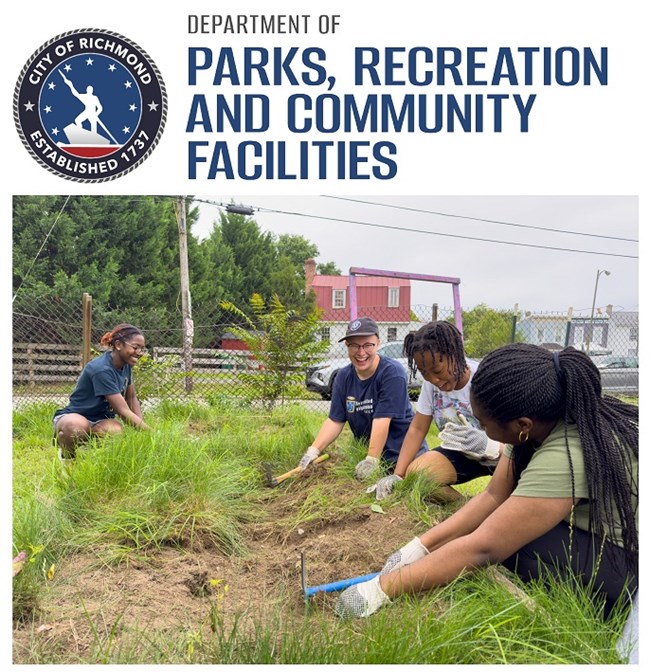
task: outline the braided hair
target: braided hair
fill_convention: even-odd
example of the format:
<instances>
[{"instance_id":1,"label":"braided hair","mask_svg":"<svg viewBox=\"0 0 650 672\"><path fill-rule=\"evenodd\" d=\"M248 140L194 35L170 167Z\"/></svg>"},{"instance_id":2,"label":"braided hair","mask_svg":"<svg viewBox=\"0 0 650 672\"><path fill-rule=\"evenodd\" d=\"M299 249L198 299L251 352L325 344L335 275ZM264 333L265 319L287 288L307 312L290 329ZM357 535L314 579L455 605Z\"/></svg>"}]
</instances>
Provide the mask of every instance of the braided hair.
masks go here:
<instances>
[{"instance_id":1,"label":"braided hair","mask_svg":"<svg viewBox=\"0 0 650 672\"><path fill-rule=\"evenodd\" d=\"M450 371L455 377L458 382L467 369L462 334L452 323L443 321L433 321L424 325L418 330L407 335L404 341L404 351L408 360L408 366L411 372L415 376L417 372L417 366L414 359L414 354L429 352L433 360L447 356L450 361Z\"/></svg>"},{"instance_id":2,"label":"braided hair","mask_svg":"<svg viewBox=\"0 0 650 672\"><path fill-rule=\"evenodd\" d=\"M113 347L116 342L119 341L125 342L125 340L134 335L143 335L142 330L128 323L123 323L118 325L111 331L105 333L100 340L100 344L107 347Z\"/></svg>"},{"instance_id":3,"label":"braided hair","mask_svg":"<svg viewBox=\"0 0 650 672\"><path fill-rule=\"evenodd\" d=\"M638 407L603 394L599 370L587 355L571 347L555 353L531 344L519 343L504 346L492 351L481 361L472 381L472 396L493 421L503 424L520 417L528 417L539 420L563 420L566 425L575 423L581 440L589 497L596 505L590 507L589 529L601 534L606 529L613 529L616 523L615 510L619 514L622 539L629 568L635 568L638 560L638 534L628 475L632 473L632 454L638 459ZM517 449L528 449L528 461L533 451L525 445L514 448L515 472ZM574 476L565 428L565 437L572 481ZM638 484L633 482L634 493L638 498Z\"/></svg>"}]
</instances>

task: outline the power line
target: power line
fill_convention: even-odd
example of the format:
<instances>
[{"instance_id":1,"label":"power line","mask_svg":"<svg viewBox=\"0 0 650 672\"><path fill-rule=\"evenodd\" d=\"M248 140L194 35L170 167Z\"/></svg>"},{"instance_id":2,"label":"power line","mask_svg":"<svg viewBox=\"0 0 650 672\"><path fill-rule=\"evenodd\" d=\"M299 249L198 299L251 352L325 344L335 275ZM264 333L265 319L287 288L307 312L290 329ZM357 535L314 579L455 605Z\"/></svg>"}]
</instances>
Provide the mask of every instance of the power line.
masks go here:
<instances>
[{"instance_id":1,"label":"power line","mask_svg":"<svg viewBox=\"0 0 650 672\"><path fill-rule=\"evenodd\" d=\"M516 246L586 254L637 259L639 256L585 250L541 245L468 236L457 234L450 234L405 227L373 223L327 216L280 210L251 206L262 212L309 218L352 224L374 228L385 229L451 238ZM194 199L201 202L219 207L226 207L225 204Z\"/></svg>"},{"instance_id":2,"label":"power line","mask_svg":"<svg viewBox=\"0 0 650 672\"><path fill-rule=\"evenodd\" d=\"M322 197L326 198L382 207L387 207L406 211L437 215L451 218L464 219L520 228L532 229L549 232L590 237L607 239L639 243L638 239L634 239L568 230L529 225L477 217L449 213L398 205L381 203L343 197L325 195Z\"/></svg>"}]
</instances>

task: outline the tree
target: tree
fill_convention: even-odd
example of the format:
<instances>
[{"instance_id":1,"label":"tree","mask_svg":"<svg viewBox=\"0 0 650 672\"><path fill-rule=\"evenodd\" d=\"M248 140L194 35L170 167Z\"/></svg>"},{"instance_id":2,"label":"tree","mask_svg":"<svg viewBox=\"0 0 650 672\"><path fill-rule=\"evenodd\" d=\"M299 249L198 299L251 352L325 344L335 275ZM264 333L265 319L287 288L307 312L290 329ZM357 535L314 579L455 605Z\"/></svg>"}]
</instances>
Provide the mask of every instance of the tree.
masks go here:
<instances>
[{"instance_id":1,"label":"tree","mask_svg":"<svg viewBox=\"0 0 650 672\"><path fill-rule=\"evenodd\" d=\"M277 402L293 396L292 390L301 389L300 385L303 381L305 369L322 355L328 347L327 342L317 338L317 334L322 327L321 318L322 311L315 308L302 315L295 311L286 309L275 293L267 304L260 294L253 294L249 303L253 318L231 302L225 301L221 303L221 307L236 316L241 324L231 326L231 331L248 346L255 359L261 366L260 370L248 378L255 393L253 398L261 400L266 409L271 409Z\"/></svg>"},{"instance_id":2,"label":"tree","mask_svg":"<svg viewBox=\"0 0 650 672\"><path fill-rule=\"evenodd\" d=\"M305 260L318 257L318 247L300 235L286 234L281 234L276 243L278 255L287 257L296 269L301 275L304 281L304 268Z\"/></svg>"},{"instance_id":3,"label":"tree","mask_svg":"<svg viewBox=\"0 0 650 672\"><path fill-rule=\"evenodd\" d=\"M189 258L192 301L195 306L206 308L210 307L218 311L220 301L232 298L233 287L237 284L237 277L240 271L235 262L233 251L224 241L220 226L215 226L207 239L198 244L194 253Z\"/></svg>"},{"instance_id":4,"label":"tree","mask_svg":"<svg viewBox=\"0 0 650 672\"><path fill-rule=\"evenodd\" d=\"M277 252L275 248L273 235L267 232L263 233L254 219L240 214L220 212L220 225L223 243L230 248L237 274L232 278L232 283L226 298L233 303L241 305L247 301L249 297L256 293L268 300L272 294L270 278L277 262Z\"/></svg>"},{"instance_id":5,"label":"tree","mask_svg":"<svg viewBox=\"0 0 650 672\"><path fill-rule=\"evenodd\" d=\"M308 313L315 305L316 299L314 292L305 293L305 261L318 255L318 249L316 245L310 242L302 236L290 234L281 234L278 239L276 245L278 255L277 266L271 278L271 284L274 291L286 307Z\"/></svg>"},{"instance_id":6,"label":"tree","mask_svg":"<svg viewBox=\"0 0 650 672\"><path fill-rule=\"evenodd\" d=\"M77 314L84 291L93 296L93 327L96 332L103 332L120 322L128 321L151 330L158 345L176 345L178 337L180 276L179 269L178 230L173 198L166 196L85 196L63 197L19 196L14 198L13 221L14 259L14 313L28 316L23 332L37 326L44 342L67 342L67 323L75 333L79 332ZM206 287L207 265L203 270L197 240L190 233L199 212L194 208L187 217L191 283L196 278L199 289ZM48 319L54 306L57 310L58 320ZM209 290L217 292L213 279Z\"/></svg>"},{"instance_id":7,"label":"tree","mask_svg":"<svg viewBox=\"0 0 650 672\"><path fill-rule=\"evenodd\" d=\"M330 261L317 265L317 272L321 275L327 275L340 276L343 274L334 261Z\"/></svg>"},{"instance_id":8,"label":"tree","mask_svg":"<svg viewBox=\"0 0 650 672\"><path fill-rule=\"evenodd\" d=\"M304 274L297 273L294 266L288 258L284 256L280 256L277 261L276 268L271 275L270 282L274 293L287 308L305 313L310 311L316 305L316 297L314 292L305 293L305 285Z\"/></svg>"},{"instance_id":9,"label":"tree","mask_svg":"<svg viewBox=\"0 0 650 672\"><path fill-rule=\"evenodd\" d=\"M178 225L175 208L176 196L15 196L13 213L13 261L14 313L32 314L39 305L43 310L43 338L58 329L57 342L63 342L62 330L47 317L51 301L70 303L69 315L78 309L84 291L93 296L93 323L96 329L106 329L119 321L129 321L151 330L158 345L177 346L179 336L180 275ZM190 289L194 317L197 322L194 346L203 347L219 342L222 317L221 301L226 300L238 305L247 305L251 294L259 294L268 302L274 293L287 308L307 313L315 303L313 295L305 293L304 264L306 257L317 253L317 247L302 236L282 235L277 241L273 234L262 231L253 218L222 211L209 236L200 242L192 233L192 227L198 220L199 210L187 196L186 218ZM26 323L22 333L28 333L31 325Z\"/></svg>"},{"instance_id":10,"label":"tree","mask_svg":"<svg viewBox=\"0 0 650 672\"><path fill-rule=\"evenodd\" d=\"M305 293L304 261L312 254L317 252L317 247L300 235L282 234L277 241L272 234L262 232L254 219L240 214L222 212L218 222L214 223L211 235L201 243L203 261L220 273L218 259L226 262L224 278L228 280L218 298L229 301L235 305L243 305L252 294L259 294L267 302L274 293L287 309L309 312L315 301L314 296ZM249 311L248 307L241 310Z\"/></svg>"},{"instance_id":11,"label":"tree","mask_svg":"<svg viewBox=\"0 0 650 672\"><path fill-rule=\"evenodd\" d=\"M485 304L480 304L468 311L463 311L463 325L465 349L468 356L472 358L478 358L482 357L492 350L505 344L512 342L512 313L506 310L499 310L490 308ZM448 319L453 322L453 318Z\"/></svg>"},{"instance_id":12,"label":"tree","mask_svg":"<svg viewBox=\"0 0 650 672\"><path fill-rule=\"evenodd\" d=\"M142 196L133 197L115 196L36 197L26 196L14 198L14 289L42 291L43 286L53 288L56 282L59 291L65 293L67 285L74 291L82 288L100 302L116 308L174 306L179 288L177 228L172 199L168 197Z\"/></svg>"}]
</instances>

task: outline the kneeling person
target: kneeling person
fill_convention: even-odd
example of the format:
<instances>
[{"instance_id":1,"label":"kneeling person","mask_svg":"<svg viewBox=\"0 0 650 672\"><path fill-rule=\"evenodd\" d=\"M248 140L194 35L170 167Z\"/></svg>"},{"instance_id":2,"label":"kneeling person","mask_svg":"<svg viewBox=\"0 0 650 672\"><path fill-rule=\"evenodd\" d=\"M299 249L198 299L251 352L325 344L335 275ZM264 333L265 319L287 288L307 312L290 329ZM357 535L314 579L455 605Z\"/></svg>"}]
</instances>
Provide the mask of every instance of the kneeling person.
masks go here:
<instances>
[{"instance_id":1,"label":"kneeling person","mask_svg":"<svg viewBox=\"0 0 650 672\"><path fill-rule=\"evenodd\" d=\"M479 477L493 475L503 445L488 438L473 415L470 400L471 381L479 363L465 358L462 334L453 324L441 321L427 323L417 331L407 335L404 345L411 371L420 371L424 380L413 421L407 433L393 473L380 480L367 491L376 491L376 499L383 499L390 494L395 483L408 475L420 470L439 486L434 496L444 503L462 498L461 494L451 486L464 483ZM433 421L440 431L441 445L423 454L419 453L419 448Z\"/></svg>"},{"instance_id":2,"label":"kneeling person","mask_svg":"<svg viewBox=\"0 0 650 672\"><path fill-rule=\"evenodd\" d=\"M53 418L54 441L58 448L59 459L63 462L73 459L76 454L76 447L92 436L102 437L122 432L123 422L139 429L149 429L144 420L132 378L132 367L136 366L145 349L144 335L140 329L124 322L103 335L100 343L111 349L86 364L66 407L55 411Z\"/></svg>"},{"instance_id":3,"label":"kneeling person","mask_svg":"<svg viewBox=\"0 0 650 672\"><path fill-rule=\"evenodd\" d=\"M345 341L351 363L339 371L334 382L328 420L324 422L315 439L298 464L303 470L338 437L347 422L355 438L368 441L367 456L356 465L355 476L361 480L369 478L379 467L380 457L386 462L389 470L393 469L398 459L401 447L414 415L408 395L408 381L406 372L400 363L390 358L381 356L376 352L380 342L378 325L371 318L362 317L349 323L345 336L338 342ZM424 436L415 450L416 455L424 454L428 448Z\"/></svg>"}]
</instances>

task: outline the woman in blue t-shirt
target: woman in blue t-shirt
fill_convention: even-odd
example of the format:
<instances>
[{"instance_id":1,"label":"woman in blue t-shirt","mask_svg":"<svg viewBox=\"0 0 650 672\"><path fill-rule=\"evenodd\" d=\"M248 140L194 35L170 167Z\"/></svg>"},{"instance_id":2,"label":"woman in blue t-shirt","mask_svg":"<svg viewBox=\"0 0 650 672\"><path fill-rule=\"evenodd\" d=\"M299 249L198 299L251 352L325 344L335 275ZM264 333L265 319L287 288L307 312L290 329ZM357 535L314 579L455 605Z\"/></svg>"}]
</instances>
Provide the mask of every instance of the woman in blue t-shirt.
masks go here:
<instances>
[{"instance_id":1,"label":"woman in blue t-shirt","mask_svg":"<svg viewBox=\"0 0 650 672\"><path fill-rule=\"evenodd\" d=\"M390 358L380 356L377 351L379 344L379 329L377 323L370 317L361 317L349 323L345 336L340 341L346 343L350 364L342 368L335 379L329 415L321 427L313 443L304 454L298 465L304 471L330 445L338 438L347 422L355 438L367 442L367 455L355 466L355 477L365 481L379 470L380 460L384 462L387 469L391 471L398 458L400 449L413 417L413 412L408 395L406 371L400 363ZM429 449L423 436L414 452L421 455Z\"/></svg>"},{"instance_id":2,"label":"woman in blue t-shirt","mask_svg":"<svg viewBox=\"0 0 650 672\"><path fill-rule=\"evenodd\" d=\"M122 432L122 421L140 429L149 429L145 423L132 379L132 367L137 364L145 349L145 339L141 330L131 324L121 324L102 336L100 343L111 349L88 363L84 368L66 407L55 411L53 419L54 429L54 440L58 447L58 454L61 461L74 458L77 445L93 435L101 437Z\"/></svg>"}]
</instances>

